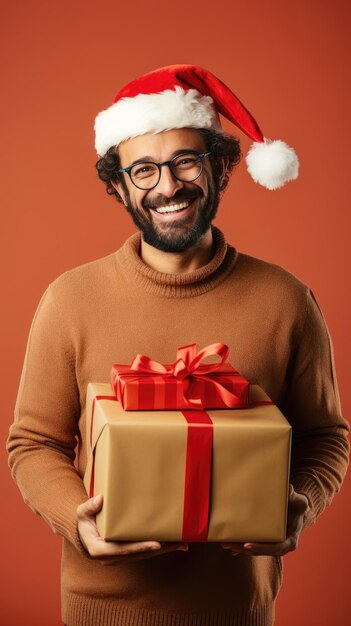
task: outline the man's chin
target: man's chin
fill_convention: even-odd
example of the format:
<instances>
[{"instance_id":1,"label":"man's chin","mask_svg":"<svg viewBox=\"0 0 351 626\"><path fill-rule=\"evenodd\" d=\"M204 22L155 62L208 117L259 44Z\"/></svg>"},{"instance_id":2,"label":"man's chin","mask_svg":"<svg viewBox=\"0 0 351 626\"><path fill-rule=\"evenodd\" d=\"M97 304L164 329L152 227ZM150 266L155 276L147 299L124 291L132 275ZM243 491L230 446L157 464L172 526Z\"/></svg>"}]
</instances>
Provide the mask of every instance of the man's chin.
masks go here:
<instances>
[{"instance_id":1,"label":"man's chin","mask_svg":"<svg viewBox=\"0 0 351 626\"><path fill-rule=\"evenodd\" d=\"M171 253L179 253L183 252L196 244L188 241L177 242L173 241L165 241L164 239L148 238L143 235L143 240L151 246L161 251Z\"/></svg>"},{"instance_id":2,"label":"man's chin","mask_svg":"<svg viewBox=\"0 0 351 626\"><path fill-rule=\"evenodd\" d=\"M145 242L154 247L165 252L182 252L196 245L200 239L211 226L211 222L203 222L202 224L195 227L191 227L181 234L174 231L167 234L158 232L156 229L146 229L142 230L142 237Z\"/></svg>"}]
</instances>

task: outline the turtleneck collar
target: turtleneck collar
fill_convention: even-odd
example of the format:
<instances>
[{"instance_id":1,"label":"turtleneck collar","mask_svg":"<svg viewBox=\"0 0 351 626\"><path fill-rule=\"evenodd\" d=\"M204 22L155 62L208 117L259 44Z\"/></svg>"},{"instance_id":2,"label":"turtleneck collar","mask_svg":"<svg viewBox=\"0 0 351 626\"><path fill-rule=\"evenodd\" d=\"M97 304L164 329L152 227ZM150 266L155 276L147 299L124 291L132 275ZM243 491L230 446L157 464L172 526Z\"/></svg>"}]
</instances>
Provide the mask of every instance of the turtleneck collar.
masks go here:
<instances>
[{"instance_id":1,"label":"turtleneck collar","mask_svg":"<svg viewBox=\"0 0 351 626\"><path fill-rule=\"evenodd\" d=\"M186 273L174 274L160 272L146 265L140 257L141 235L140 231L131 235L116 253L116 260L124 273L128 276L130 281L134 281L148 292L156 295L168 297L192 297L213 289L223 281L233 269L238 255L236 249L226 242L224 234L218 227L211 225L214 248L213 258L207 264L193 271Z\"/></svg>"}]
</instances>

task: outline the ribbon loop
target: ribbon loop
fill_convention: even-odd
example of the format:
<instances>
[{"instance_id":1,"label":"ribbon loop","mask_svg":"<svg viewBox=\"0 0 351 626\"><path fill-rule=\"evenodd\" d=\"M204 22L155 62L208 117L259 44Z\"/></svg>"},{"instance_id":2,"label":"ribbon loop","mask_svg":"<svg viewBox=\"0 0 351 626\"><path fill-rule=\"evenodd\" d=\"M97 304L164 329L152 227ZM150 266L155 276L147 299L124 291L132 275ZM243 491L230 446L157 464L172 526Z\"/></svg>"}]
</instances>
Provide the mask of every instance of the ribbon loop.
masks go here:
<instances>
[{"instance_id":1,"label":"ribbon loop","mask_svg":"<svg viewBox=\"0 0 351 626\"><path fill-rule=\"evenodd\" d=\"M212 372L220 368L227 358L229 353L229 348L225 344L219 343L213 343L206 347L201 350L192 360L189 365L189 370L192 372L196 371L197 369L201 367L201 371L203 374ZM205 358L213 355L217 355L221 357L219 362L210 364L200 365L201 361Z\"/></svg>"},{"instance_id":2,"label":"ribbon loop","mask_svg":"<svg viewBox=\"0 0 351 626\"><path fill-rule=\"evenodd\" d=\"M156 361L152 360L148 357L141 354L137 354L134 358L130 366L130 368L133 372L137 371L138 372L164 374L168 373L166 366Z\"/></svg>"},{"instance_id":3,"label":"ribbon loop","mask_svg":"<svg viewBox=\"0 0 351 626\"><path fill-rule=\"evenodd\" d=\"M123 366L123 377L136 379L147 377L153 378L158 376L166 382L168 378L177 379L181 384L179 391L185 408L199 410L205 409L202 397L194 397L194 382L203 381L215 388L216 393L227 408L235 408L243 405L242 400L233 392L228 390L218 379L222 375L231 375L239 373L226 362L229 352L228 345L219 342L208 345L196 354L196 344L194 343L178 348L176 360L172 364L164 365L142 354L136 354L129 367ZM117 397L122 404L123 390L117 365L112 367L111 382ZM216 363L202 364L202 360L209 356L219 356L220 360Z\"/></svg>"}]
</instances>

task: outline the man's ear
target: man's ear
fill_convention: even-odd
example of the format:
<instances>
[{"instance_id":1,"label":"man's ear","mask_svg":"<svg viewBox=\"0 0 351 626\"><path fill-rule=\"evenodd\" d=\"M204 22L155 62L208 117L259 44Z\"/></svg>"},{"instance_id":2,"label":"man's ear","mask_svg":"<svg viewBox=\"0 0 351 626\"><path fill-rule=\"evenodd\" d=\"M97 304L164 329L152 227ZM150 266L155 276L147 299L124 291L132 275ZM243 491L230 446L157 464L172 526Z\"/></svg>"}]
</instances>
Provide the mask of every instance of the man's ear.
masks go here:
<instances>
[{"instance_id":1,"label":"man's ear","mask_svg":"<svg viewBox=\"0 0 351 626\"><path fill-rule=\"evenodd\" d=\"M119 194L121 197L124 204L126 205L126 200L124 192L122 185L111 180L112 181L110 181L112 185Z\"/></svg>"},{"instance_id":2,"label":"man's ear","mask_svg":"<svg viewBox=\"0 0 351 626\"><path fill-rule=\"evenodd\" d=\"M219 177L220 185L221 187L225 177L226 173L228 164L228 159L224 157L222 157L221 160L221 173Z\"/></svg>"}]
</instances>

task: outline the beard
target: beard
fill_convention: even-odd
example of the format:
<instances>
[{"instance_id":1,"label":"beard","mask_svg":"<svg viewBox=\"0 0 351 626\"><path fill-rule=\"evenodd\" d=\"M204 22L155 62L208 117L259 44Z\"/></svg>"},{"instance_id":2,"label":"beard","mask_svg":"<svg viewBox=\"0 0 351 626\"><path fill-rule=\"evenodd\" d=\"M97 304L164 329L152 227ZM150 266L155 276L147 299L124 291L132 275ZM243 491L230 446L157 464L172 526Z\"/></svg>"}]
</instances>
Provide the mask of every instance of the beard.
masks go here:
<instances>
[{"instance_id":1,"label":"beard","mask_svg":"<svg viewBox=\"0 0 351 626\"><path fill-rule=\"evenodd\" d=\"M209 181L207 197L198 186L191 189L181 189L171 198L164 196L158 196L155 202L146 198L142 204L144 212L137 208L131 200L127 188L124 189L125 193L126 208L134 223L141 232L143 240L150 245L165 252L182 252L196 245L205 232L210 228L212 222L216 215L220 199L220 191L219 182L213 178ZM168 222L164 230L154 223L149 209L183 202L181 201L199 201L196 220L187 226L182 219Z\"/></svg>"}]
</instances>

